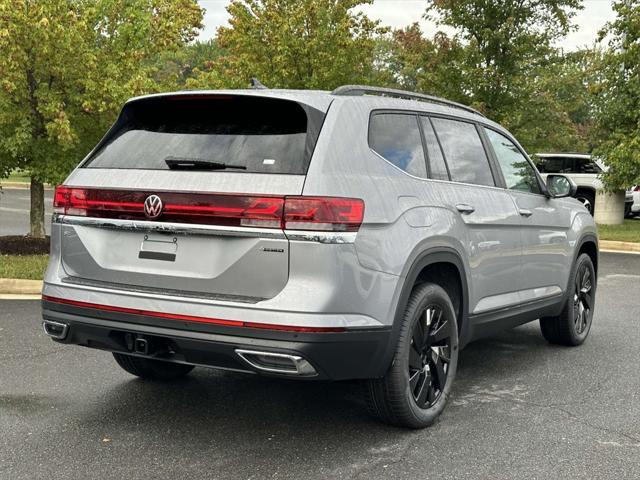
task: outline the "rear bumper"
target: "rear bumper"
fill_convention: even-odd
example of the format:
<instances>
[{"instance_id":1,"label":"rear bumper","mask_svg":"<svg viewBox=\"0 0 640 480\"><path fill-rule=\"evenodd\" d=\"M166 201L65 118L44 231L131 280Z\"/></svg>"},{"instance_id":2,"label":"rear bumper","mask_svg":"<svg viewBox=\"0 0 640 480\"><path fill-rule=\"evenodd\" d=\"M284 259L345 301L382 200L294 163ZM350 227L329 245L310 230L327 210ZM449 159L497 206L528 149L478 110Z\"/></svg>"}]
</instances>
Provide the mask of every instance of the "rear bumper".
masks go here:
<instances>
[{"instance_id":1,"label":"rear bumper","mask_svg":"<svg viewBox=\"0 0 640 480\"><path fill-rule=\"evenodd\" d=\"M181 322L142 315L94 309L43 301L43 320L68 325L64 338L54 340L61 343L78 345L120 353L136 353L131 347L131 338L144 338L150 345L149 351L141 356L175 362L192 364L224 369L296 378L306 378L340 380L381 377L388 367L384 359L391 333L390 328L362 329L352 329L337 333L332 332L320 333L277 331L222 325L195 325L185 321ZM314 367L316 374L309 376L298 376L294 374L268 372L255 367L238 355L237 350L261 351L301 357Z\"/></svg>"}]
</instances>

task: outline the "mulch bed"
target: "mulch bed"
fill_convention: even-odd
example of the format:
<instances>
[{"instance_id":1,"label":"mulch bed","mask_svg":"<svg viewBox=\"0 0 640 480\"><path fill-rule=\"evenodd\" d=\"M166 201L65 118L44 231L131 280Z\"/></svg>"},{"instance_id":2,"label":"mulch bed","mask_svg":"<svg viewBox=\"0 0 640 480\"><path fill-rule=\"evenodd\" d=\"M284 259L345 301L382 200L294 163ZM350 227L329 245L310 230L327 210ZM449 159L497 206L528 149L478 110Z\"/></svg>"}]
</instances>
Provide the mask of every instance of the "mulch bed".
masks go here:
<instances>
[{"instance_id":1,"label":"mulch bed","mask_svg":"<svg viewBox=\"0 0 640 480\"><path fill-rule=\"evenodd\" d=\"M50 244L50 237L48 236L44 238L35 238L28 236L0 236L0 254L7 255L28 255L49 254Z\"/></svg>"}]
</instances>

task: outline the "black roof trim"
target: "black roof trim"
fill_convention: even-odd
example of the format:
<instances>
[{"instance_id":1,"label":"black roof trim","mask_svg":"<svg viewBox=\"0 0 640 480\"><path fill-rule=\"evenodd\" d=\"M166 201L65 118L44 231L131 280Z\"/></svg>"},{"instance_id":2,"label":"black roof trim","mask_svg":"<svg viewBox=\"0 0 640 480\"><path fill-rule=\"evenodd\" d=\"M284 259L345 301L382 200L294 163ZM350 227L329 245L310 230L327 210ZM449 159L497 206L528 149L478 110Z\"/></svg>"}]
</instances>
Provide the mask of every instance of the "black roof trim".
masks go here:
<instances>
[{"instance_id":1,"label":"black roof trim","mask_svg":"<svg viewBox=\"0 0 640 480\"><path fill-rule=\"evenodd\" d=\"M360 85L344 85L333 90L332 95L341 96L352 96L375 95L403 99L422 101L460 109L485 117L482 113L477 110L465 105L439 97L407 91L396 89L376 87Z\"/></svg>"}]
</instances>

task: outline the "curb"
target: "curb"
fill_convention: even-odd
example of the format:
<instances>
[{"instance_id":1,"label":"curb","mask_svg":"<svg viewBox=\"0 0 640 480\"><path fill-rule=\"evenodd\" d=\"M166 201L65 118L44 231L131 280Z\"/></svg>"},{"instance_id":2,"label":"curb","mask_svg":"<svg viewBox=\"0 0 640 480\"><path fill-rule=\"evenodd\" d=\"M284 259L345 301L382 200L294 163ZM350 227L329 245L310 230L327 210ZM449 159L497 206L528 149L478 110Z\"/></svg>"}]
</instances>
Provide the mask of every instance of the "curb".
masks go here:
<instances>
[{"instance_id":1,"label":"curb","mask_svg":"<svg viewBox=\"0 0 640 480\"><path fill-rule=\"evenodd\" d=\"M624 253L640 253L640 243L630 242L613 241L603 240L599 240L599 246L600 250L604 250L613 251Z\"/></svg>"},{"instance_id":2,"label":"curb","mask_svg":"<svg viewBox=\"0 0 640 480\"><path fill-rule=\"evenodd\" d=\"M1 182L0 185L3 189L30 189L30 185L29 183L21 182Z\"/></svg>"},{"instance_id":3,"label":"curb","mask_svg":"<svg viewBox=\"0 0 640 480\"><path fill-rule=\"evenodd\" d=\"M39 280L7 279L0 278L0 294L23 295L40 295L42 290L43 282Z\"/></svg>"},{"instance_id":4,"label":"curb","mask_svg":"<svg viewBox=\"0 0 640 480\"><path fill-rule=\"evenodd\" d=\"M30 190L30 183L22 182L0 182L0 187L7 190L12 189ZM44 189L47 190L54 188L52 186L48 184L44 184Z\"/></svg>"},{"instance_id":5,"label":"curb","mask_svg":"<svg viewBox=\"0 0 640 480\"><path fill-rule=\"evenodd\" d=\"M1 294L0 292L0 300L39 300L41 299L41 295L22 294Z\"/></svg>"}]
</instances>

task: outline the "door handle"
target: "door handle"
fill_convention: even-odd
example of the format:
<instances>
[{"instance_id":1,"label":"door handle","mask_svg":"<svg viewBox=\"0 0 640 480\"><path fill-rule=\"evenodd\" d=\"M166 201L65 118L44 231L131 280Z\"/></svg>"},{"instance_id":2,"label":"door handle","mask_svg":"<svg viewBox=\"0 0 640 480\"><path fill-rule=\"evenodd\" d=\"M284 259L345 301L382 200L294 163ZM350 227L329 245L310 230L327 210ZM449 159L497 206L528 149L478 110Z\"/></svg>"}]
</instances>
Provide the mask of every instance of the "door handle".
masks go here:
<instances>
[{"instance_id":1,"label":"door handle","mask_svg":"<svg viewBox=\"0 0 640 480\"><path fill-rule=\"evenodd\" d=\"M528 217L532 216L533 212L531 210L527 209L519 209L519 214L524 217Z\"/></svg>"},{"instance_id":2,"label":"door handle","mask_svg":"<svg viewBox=\"0 0 640 480\"><path fill-rule=\"evenodd\" d=\"M457 203L456 208L461 214L465 215L473 213L476 209L472 206L467 204L458 204Z\"/></svg>"}]
</instances>

